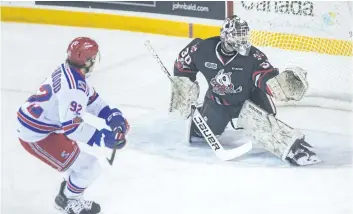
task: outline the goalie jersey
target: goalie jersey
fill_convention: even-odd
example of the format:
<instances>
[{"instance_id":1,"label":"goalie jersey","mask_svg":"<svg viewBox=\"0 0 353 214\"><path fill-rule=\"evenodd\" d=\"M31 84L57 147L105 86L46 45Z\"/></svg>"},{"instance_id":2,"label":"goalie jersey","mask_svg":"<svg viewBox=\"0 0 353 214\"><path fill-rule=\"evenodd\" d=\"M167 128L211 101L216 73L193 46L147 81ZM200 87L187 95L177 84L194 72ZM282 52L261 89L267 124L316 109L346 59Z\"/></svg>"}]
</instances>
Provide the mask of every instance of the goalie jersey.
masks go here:
<instances>
[{"instance_id":1,"label":"goalie jersey","mask_svg":"<svg viewBox=\"0 0 353 214\"><path fill-rule=\"evenodd\" d=\"M86 111L97 116L107 105L99 96L97 92L91 87L87 83L84 77L77 71L66 63L62 63L42 84L36 94L29 97L26 101L19 109L17 113L17 118L19 122L17 130L18 132L18 137L27 142L35 142L43 139L51 133L62 133L72 140L81 142L88 143L96 130L96 128L83 121L82 117Z\"/></svg>"},{"instance_id":2,"label":"goalie jersey","mask_svg":"<svg viewBox=\"0 0 353 214\"><path fill-rule=\"evenodd\" d=\"M267 80L272 78L279 74L278 69L273 67L268 60L265 54L252 45L248 56L243 56L237 53L237 54L230 56L221 53L221 42L220 37L213 37L205 40L199 39L200 38L195 39L181 51L174 65L174 76L178 76L189 77L191 81L195 81L197 73L200 71L207 80L209 89L206 93L206 97L213 100L219 104L224 105L242 105L249 97L253 89L257 87L271 95L270 91L266 85Z\"/></svg>"}]
</instances>

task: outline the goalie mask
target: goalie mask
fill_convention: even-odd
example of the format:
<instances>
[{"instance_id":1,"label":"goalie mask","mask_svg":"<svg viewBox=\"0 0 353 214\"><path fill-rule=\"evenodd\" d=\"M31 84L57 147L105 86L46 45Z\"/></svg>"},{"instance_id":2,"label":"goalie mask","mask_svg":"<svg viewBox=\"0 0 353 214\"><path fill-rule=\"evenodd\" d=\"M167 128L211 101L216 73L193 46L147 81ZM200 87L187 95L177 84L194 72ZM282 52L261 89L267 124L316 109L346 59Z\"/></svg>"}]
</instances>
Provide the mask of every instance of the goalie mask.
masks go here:
<instances>
[{"instance_id":1,"label":"goalie mask","mask_svg":"<svg viewBox=\"0 0 353 214\"><path fill-rule=\"evenodd\" d=\"M236 51L240 54L244 56L248 56L251 46L249 39L250 39L249 34L249 29L248 23L237 16L236 15L229 17L225 20L221 29L221 33L220 36L222 43L222 48L227 52L232 52Z\"/></svg>"}]
</instances>

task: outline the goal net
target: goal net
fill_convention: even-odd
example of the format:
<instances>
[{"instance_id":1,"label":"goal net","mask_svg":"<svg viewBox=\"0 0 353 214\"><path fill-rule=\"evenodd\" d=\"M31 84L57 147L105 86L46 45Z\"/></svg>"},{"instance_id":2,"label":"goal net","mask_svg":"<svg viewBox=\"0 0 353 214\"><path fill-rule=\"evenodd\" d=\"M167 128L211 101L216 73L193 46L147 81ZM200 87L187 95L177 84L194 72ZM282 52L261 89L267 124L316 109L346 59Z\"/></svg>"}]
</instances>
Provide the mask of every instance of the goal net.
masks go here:
<instances>
[{"instance_id":1,"label":"goal net","mask_svg":"<svg viewBox=\"0 0 353 214\"><path fill-rule=\"evenodd\" d=\"M352 111L353 93L353 78L352 29L353 23L352 6L353 2L343 1L332 2L300 1L234 1L232 12L248 22L251 30L251 43L265 53L273 65L281 70L286 66L294 65L302 67L308 71L309 91L302 101L296 102L276 103L280 105L316 106L317 107Z\"/></svg>"}]
</instances>

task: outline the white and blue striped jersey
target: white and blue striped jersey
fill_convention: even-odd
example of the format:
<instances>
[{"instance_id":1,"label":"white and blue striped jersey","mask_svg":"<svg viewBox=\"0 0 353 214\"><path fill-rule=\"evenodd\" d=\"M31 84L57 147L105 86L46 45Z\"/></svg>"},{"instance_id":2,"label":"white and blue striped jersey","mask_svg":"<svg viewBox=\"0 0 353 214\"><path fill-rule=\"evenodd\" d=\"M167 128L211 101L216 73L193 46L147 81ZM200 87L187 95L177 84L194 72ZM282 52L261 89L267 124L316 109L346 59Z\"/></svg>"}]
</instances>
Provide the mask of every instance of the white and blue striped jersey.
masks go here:
<instances>
[{"instance_id":1,"label":"white and blue striped jersey","mask_svg":"<svg viewBox=\"0 0 353 214\"><path fill-rule=\"evenodd\" d=\"M72 140L86 143L90 140L96 130L96 128L82 120L83 113L88 112L94 115L98 116L101 110L107 105L96 92L93 87L90 87L85 80L85 78L79 71L65 63L63 63L47 78L38 89L37 93L29 97L25 103L21 106L17 113L17 117L19 122L18 131L18 137L24 141L29 142L36 142L43 139L51 133L63 133Z\"/></svg>"}]
</instances>

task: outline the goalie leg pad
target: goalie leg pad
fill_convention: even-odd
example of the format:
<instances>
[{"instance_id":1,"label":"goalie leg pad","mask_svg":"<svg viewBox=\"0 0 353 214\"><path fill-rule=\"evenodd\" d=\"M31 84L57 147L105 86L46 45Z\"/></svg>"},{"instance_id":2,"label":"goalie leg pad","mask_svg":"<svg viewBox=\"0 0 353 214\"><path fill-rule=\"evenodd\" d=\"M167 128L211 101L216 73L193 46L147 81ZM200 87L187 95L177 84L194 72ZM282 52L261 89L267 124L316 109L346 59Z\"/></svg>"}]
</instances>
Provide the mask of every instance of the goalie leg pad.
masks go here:
<instances>
[{"instance_id":1,"label":"goalie leg pad","mask_svg":"<svg viewBox=\"0 0 353 214\"><path fill-rule=\"evenodd\" d=\"M312 160L315 164L322 161L316 161L316 154L311 151L307 146L302 146L304 145L299 143L304 139L304 134L298 130L294 129L281 121L277 119L272 115L260 108L250 101L246 101L243 106L239 115L237 122L237 126L244 128L245 133L253 139L257 143L261 145L270 152L280 158L284 161L288 161L292 163L292 159L301 155L294 156L295 154L299 154L299 152L305 151L308 156L309 161L304 163L302 160L296 165L302 165L314 164L310 163L309 156L313 156ZM293 145L296 143L300 146L298 147ZM311 152L313 153L308 153L307 150ZM302 149L299 151L298 149Z\"/></svg>"},{"instance_id":2,"label":"goalie leg pad","mask_svg":"<svg viewBox=\"0 0 353 214\"><path fill-rule=\"evenodd\" d=\"M259 144L265 147L269 151L283 160L285 159L292 145L296 139L305 137L304 135L298 131L288 126L271 115L262 109L258 107L251 101L246 101L243 106L239 115L237 122L237 126L243 128L247 135L249 135Z\"/></svg>"}]
</instances>

